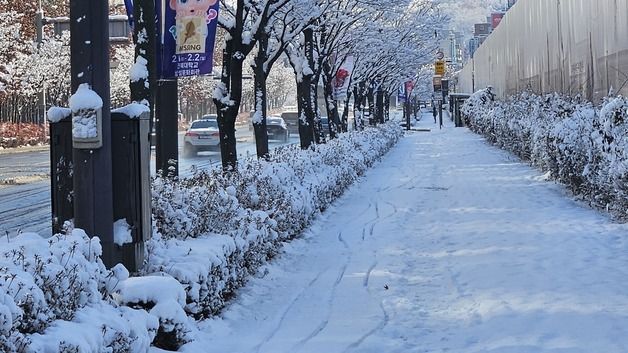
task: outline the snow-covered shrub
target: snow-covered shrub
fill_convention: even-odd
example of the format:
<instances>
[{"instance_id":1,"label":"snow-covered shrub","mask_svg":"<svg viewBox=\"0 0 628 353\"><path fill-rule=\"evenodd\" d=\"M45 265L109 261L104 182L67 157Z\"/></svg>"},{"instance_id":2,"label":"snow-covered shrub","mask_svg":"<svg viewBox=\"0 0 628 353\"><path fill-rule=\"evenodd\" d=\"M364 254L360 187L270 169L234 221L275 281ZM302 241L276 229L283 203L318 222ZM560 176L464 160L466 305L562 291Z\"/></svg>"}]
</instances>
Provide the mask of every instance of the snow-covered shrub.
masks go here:
<instances>
[{"instance_id":1,"label":"snow-covered shrub","mask_svg":"<svg viewBox=\"0 0 628 353\"><path fill-rule=\"evenodd\" d=\"M75 230L71 234L54 236L46 241L36 234L28 233L22 234L2 245L2 257L0 257L0 296L4 296L5 311L4 322L1 328L12 333L29 334L44 331L53 320L71 320L78 309L101 300L101 295L108 272L102 263L98 260L101 250L98 239L90 239L81 230Z\"/></svg>"},{"instance_id":2,"label":"snow-covered shrub","mask_svg":"<svg viewBox=\"0 0 628 353\"><path fill-rule=\"evenodd\" d=\"M502 101L494 101L490 99L490 90L481 90L472 95L463 108L468 126L474 131L485 136L488 141L510 151L544 171L548 171L553 178L568 186L574 193L588 200L597 206L606 208L621 219L628 219L628 188L625 184L628 180L628 141L626 137L628 130L628 99L624 97L606 98L600 108L577 97L568 97L554 93L544 96L539 96L526 91Z\"/></svg>"},{"instance_id":3,"label":"snow-covered shrub","mask_svg":"<svg viewBox=\"0 0 628 353\"><path fill-rule=\"evenodd\" d=\"M38 353L49 352L109 352L114 353L147 352L158 328L158 317L131 308L119 307L111 300L111 292L128 277L128 272L121 266L114 267L111 271L106 269L100 259L102 249L98 238L90 238L81 230L75 229L67 235L57 235L47 239L32 233L23 233L0 242L0 352Z\"/></svg>"},{"instance_id":4,"label":"snow-covered shrub","mask_svg":"<svg viewBox=\"0 0 628 353\"><path fill-rule=\"evenodd\" d=\"M119 303L135 309L145 310L149 312L151 317L157 319L158 323L151 323L150 328L157 329L152 342L155 347L170 350L176 350L192 339L188 336L194 331L193 321L188 317L183 309L186 297L185 292L179 282L170 276L154 276L148 276L128 278L121 283L114 296L118 299Z\"/></svg>"},{"instance_id":5,"label":"snow-covered shrub","mask_svg":"<svg viewBox=\"0 0 628 353\"><path fill-rule=\"evenodd\" d=\"M23 123L4 123L0 122L0 148L12 148L24 146L33 146L47 143L49 138L46 133L44 126L39 124Z\"/></svg>"},{"instance_id":6,"label":"snow-covered shrub","mask_svg":"<svg viewBox=\"0 0 628 353\"><path fill-rule=\"evenodd\" d=\"M158 232L147 245L148 251L146 273L167 273L182 284L186 292L185 311L198 319L217 313L238 288L265 262L280 250L281 242L297 237L318 213L324 210L399 140L403 132L395 121L362 131L348 133L315 148L303 151L296 146L287 146L273 151L269 160L248 159L240 161L237 173L224 173L218 170L197 172L191 177L177 181L165 178L153 179L153 214Z\"/></svg>"}]
</instances>

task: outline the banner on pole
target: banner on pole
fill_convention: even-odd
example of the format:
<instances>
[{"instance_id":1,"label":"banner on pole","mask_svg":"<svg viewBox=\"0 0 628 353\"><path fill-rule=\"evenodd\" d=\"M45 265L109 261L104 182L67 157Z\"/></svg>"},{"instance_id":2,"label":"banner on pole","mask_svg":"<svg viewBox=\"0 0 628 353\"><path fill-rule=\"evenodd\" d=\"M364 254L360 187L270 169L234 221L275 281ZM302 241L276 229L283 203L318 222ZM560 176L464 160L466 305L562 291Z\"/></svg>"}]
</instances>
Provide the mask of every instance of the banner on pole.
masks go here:
<instances>
[{"instance_id":1,"label":"banner on pole","mask_svg":"<svg viewBox=\"0 0 628 353\"><path fill-rule=\"evenodd\" d=\"M124 2L127 14L129 25L133 31L134 27L134 15L133 0L124 0Z\"/></svg>"},{"instance_id":2,"label":"banner on pole","mask_svg":"<svg viewBox=\"0 0 628 353\"><path fill-rule=\"evenodd\" d=\"M218 0L197 0L193 1L177 0L158 0L161 6L156 6L160 10L158 13L163 22L159 24L161 52L160 65L161 78L172 78L212 74L213 55L217 26L219 4Z\"/></svg>"},{"instance_id":3,"label":"banner on pole","mask_svg":"<svg viewBox=\"0 0 628 353\"><path fill-rule=\"evenodd\" d=\"M353 56L347 56L344 62L338 70L335 77L333 81L334 91L334 99L337 100L345 99L347 95L348 90L350 81L350 77L354 68L354 61Z\"/></svg>"},{"instance_id":4,"label":"banner on pole","mask_svg":"<svg viewBox=\"0 0 628 353\"><path fill-rule=\"evenodd\" d=\"M397 96L397 100L398 104L402 104L406 102L406 96L405 83L404 85L400 85L398 91Z\"/></svg>"}]
</instances>

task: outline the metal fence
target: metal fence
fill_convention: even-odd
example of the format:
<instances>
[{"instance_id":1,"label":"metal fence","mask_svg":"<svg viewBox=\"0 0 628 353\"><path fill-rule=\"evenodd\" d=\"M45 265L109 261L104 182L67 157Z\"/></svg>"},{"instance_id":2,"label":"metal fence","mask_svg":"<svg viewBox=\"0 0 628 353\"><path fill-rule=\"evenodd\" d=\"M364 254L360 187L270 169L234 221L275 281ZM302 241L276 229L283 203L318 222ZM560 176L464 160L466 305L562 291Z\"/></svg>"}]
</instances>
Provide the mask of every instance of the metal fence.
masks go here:
<instances>
[{"instance_id":1,"label":"metal fence","mask_svg":"<svg viewBox=\"0 0 628 353\"><path fill-rule=\"evenodd\" d=\"M624 95L628 95L628 0L519 0L506 15L499 26L487 39L458 75L457 91L472 92L490 85L498 96L506 96L528 89L540 94L558 92L574 95L580 94L593 102L607 95L611 89Z\"/></svg>"}]
</instances>

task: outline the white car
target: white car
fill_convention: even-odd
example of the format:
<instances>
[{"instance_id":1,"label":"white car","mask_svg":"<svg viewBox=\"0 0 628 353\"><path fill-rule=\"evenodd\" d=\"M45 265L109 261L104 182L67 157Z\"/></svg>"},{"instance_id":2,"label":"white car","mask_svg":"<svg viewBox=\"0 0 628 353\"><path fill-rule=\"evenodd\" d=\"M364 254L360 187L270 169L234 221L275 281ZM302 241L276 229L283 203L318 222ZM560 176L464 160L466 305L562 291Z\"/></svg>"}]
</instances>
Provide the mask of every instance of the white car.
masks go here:
<instances>
[{"instance_id":1,"label":"white car","mask_svg":"<svg viewBox=\"0 0 628 353\"><path fill-rule=\"evenodd\" d=\"M192 122L184 137L183 155L187 157L196 155L200 151L220 151L220 142L218 124L216 118L210 115L211 116L204 116L203 119Z\"/></svg>"}]
</instances>

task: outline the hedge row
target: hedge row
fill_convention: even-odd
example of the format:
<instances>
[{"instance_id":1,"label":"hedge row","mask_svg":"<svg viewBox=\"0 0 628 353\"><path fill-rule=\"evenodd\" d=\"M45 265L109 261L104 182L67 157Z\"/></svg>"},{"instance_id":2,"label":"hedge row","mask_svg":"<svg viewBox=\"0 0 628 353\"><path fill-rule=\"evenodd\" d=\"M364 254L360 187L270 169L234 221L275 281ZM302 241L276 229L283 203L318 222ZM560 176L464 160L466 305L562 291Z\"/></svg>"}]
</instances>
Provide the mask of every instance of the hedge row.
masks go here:
<instances>
[{"instance_id":1,"label":"hedge row","mask_svg":"<svg viewBox=\"0 0 628 353\"><path fill-rule=\"evenodd\" d=\"M176 351L196 337L199 331L195 321L217 313L240 286L265 262L279 251L282 243L298 236L317 215L326 208L397 142L403 133L395 122L378 127L343 135L339 138L306 151L290 146L275 151L269 161L245 160L240 162L238 172L227 174L217 171L198 171L190 178L177 181L159 178L153 179L154 237L147 243L147 261L140 276L132 278L122 264L107 270L100 259L102 251L98 237L91 238L78 228L45 240L37 234L7 234L0 246L0 351L26 353L148 352L151 346Z\"/></svg>"},{"instance_id":2,"label":"hedge row","mask_svg":"<svg viewBox=\"0 0 628 353\"><path fill-rule=\"evenodd\" d=\"M628 220L628 138L628 99L620 96L606 98L599 107L578 97L569 97L557 94L541 96L525 92L502 101L495 101L489 88L476 92L464 105L463 112L467 117L467 124L474 131L486 137L488 141L515 154L545 172L549 172L552 178L566 185L575 194L599 208L606 209L620 220Z\"/></svg>"},{"instance_id":3,"label":"hedge row","mask_svg":"<svg viewBox=\"0 0 628 353\"><path fill-rule=\"evenodd\" d=\"M281 243L297 237L319 213L324 210L399 140L403 133L396 122L359 132L344 134L339 138L302 152L296 145L275 150L269 161L247 160L240 162L238 172L225 174L219 171L199 171L190 178L179 181L158 178L154 180L153 195L153 214L158 233L149 243L147 272L166 272L184 285L187 297L186 311L199 320L219 311L237 288L243 285L248 277L279 251Z\"/></svg>"}]
</instances>

